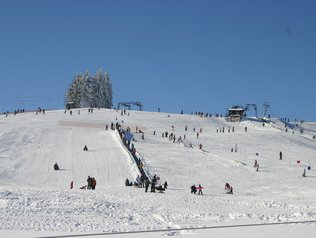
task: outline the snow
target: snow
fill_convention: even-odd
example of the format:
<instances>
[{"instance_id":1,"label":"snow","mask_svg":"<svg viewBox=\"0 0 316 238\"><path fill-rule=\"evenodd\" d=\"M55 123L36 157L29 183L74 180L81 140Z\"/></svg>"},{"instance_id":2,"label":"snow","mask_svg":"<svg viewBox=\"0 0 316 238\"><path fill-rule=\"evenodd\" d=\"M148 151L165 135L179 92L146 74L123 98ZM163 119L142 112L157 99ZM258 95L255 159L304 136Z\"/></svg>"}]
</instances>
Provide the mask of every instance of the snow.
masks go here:
<instances>
[{"instance_id":1,"label":"snow","mask_svg":"<svg viewBox=\"0 0 316 238\"><path fill-rule=\"evenodd\" d=\"M207 118L194 115L168 114L164 113L129 111L125 114L111 109L94 109L93 113L88 113L88 109L81 109L79 115L75 109L72 115L61 110L49 111L44 114L27 113L0 117L0 235L6 237L32 237L116 232L205 227L227 225L275 223L316 220L316 170L316 140L312 138L316 130L316 123L310 122L295 126L286 133L284 123L275 118L264 125L254 119L240 122L228 122L221 118ZM227 237L233 233L237 237L259 236L261 232L272 237L296 237L303 234L310 235L316 232L316 222L308 224L248 227L202 230L176 231L149 233L152 237L181 235L196 237L216 236ZM135 139L134 144L138 154L144 162L146 171L151 175L157 174L161 178L161 182L168 181L169 186L165 193L145 193L143 188L124 187L125 178L134 180L139 173L132 157L122 143L117 131L105 130L105 124L120 122L124 128L130 127ZM78 188L86 184L88 175L96 178L97 182L96 190L83 190ZM192 184L200 184L204 187L203 196L191 194L189 189ZM166 131L182 137L183 142L178 143L161 136ZM234 195L225 194L224 186L227 181L234 187ZM258 173L253 166L255 159L261 164ZM134 237L141 237L147 234L127 234L121 236ZM57 161L61 171L53 171L53 165ZM143 141L141 133L135 133L136 126L145 133ZM215 132L225 126L225 133ZM300 176L305 168L308 177ZM279 151L283 151L283 159L279 160ZM90 151L82 151L85 144ZM203 151L198 148L199 144L203 144ZM74 184L74 189L70 189L71 180ZM304 134L299 133L300 128L304 128ZM183 130L187 124L188 131ZM196 138L201 127L202 131ZM187 147L191 143L193 148Z\"/></svg>"}]
</instances>

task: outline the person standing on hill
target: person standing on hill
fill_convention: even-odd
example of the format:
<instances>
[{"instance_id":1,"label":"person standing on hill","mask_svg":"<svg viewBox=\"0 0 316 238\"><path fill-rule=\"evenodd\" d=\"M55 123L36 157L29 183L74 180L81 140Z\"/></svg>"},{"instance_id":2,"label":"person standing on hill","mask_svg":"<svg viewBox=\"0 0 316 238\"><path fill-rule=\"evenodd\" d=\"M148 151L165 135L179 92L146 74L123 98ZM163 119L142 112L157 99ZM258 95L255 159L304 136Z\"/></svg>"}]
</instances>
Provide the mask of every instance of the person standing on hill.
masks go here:
<instances>
[{"instance_id":1,"label":"person standing on hill","mask_svg":"<svg viewBox=\"0 0 316 238\"><path fill-rule=\"evenodd\" d=\"M147 177L145 180L145 192L147 193L150 183L150 182Z\"/></svg>"},{"instance_id":2,"label":"person standing on hill","mask_svg":"<svg viewBox=\"0 0 316 238\"><path fill-rule=\"evenodd\" d=\"M164 184L164 189L167 189L168 185L167 181L165 181Z\"/></svg>"},{"instance_id":3,"label":"person standing on hill","mask_svg":"<svg viewBox=\"0 0 316 238\"><path fill-rule=\"evenodd\" d=\"M198 194L199 195L203 195L202 189L203 190L204 189L201 185L200 183L198 187L197 186Z\"/></svg>"},{"instance_id":4,"label":"person standing on hill","mask_svg":"<svg viewBox=\"0 0 316 238\"><path fill-rule=\"evenodd\" d=\"M88 184L87 188L90 189L92 188L92 179L89 175L87 181Z\"/></svg>"},{"instance_id":5,"label":"person standing on hill","mask_svg":"<svg viewBox=\"0 0 316 238\"><path fill-rule=\"evenodd\" d=\"M93 177L91 182L91 186L92 190L95 190L96 185L96 181L94 177Z\"/></svg>"},{"instance_id":6,"label":"person standing on hill","mask_svg":"<svg viewBox=\"0 0 316 238\"><path fill-rule=\"evenodd\" d=\"M280 151L279 156L279 160L282 160L282 155L283 157L282 151Z\"/></svg>"},{"instance_id":7,"label":"person standing on hill","mask_svg":"<svg viewBox=\"0 0 316 238\"><path fill-rule=\"evenodd\" d=\"M195 184L191 186L191 193L197 194L196 193L197 189L195 185Z\"/></svg>"},{"instance_id":8,"label":"person standing on hill","mask_svg":"<svg viewBox=\"0 0 316 238\"><path fill-rule=\"evenodd\" d=\"M152 181L151 184L151 192L155 193L155 182Z\"/></svg>"}]
</instances>

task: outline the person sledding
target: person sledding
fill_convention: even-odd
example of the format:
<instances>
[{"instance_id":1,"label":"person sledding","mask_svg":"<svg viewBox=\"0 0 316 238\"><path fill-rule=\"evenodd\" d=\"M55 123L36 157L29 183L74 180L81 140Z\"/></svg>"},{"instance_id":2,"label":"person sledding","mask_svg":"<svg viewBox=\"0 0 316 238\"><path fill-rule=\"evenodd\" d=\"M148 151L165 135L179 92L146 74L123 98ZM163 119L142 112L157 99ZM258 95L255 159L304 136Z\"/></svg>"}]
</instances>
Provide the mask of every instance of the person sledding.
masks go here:
<instances>
[{"instance_id":1,"label":"person sledding","mask_svg":"<svg viewBox=\"0 0 316 238\"><path fill-rule=\"evenodd\" d=\"M59 165L58 167L57 161L54 165L54 170L59 170Z\"/></svg>"},{"instance_id":2,"label":"person sledding","mask_svg":"<svg viewBox=\"0 0 316 238\"><path fill-rule=\"evenodd\" d=\"M227 192L227 194L233 194L233 187L231 185L229 189Z\"/></svg>"},{"instance_id":3,"label":"person sledding","mask_svg":"<svg viewBox=\"0 0 316 238\"><path fill-rule=\"evenodd\" d=\"M233 187L228 183L225 184L225 189L227 194L233 194Z\"/></svg>"},{"instance_id":4,"label":"person sledding","mask_svg":"<svg viewBox=\"0 0 316 238\"><path fill-rule=\"evenodd\" d=\"M161 185L159 185L155 187L156 190L160 192L164 192L165 190L165 188Z\"/></svg>"},{"instance_id":5,"label":"person sledding","mask_svg":"<svg viewBox=\"0 0 316 238\"><path fill-rule=\"evenodd\" d=\"M229 183L226 183L224 188L227 193L229 191L231 186L230 185Z\"/></svg>"}]
</instances>

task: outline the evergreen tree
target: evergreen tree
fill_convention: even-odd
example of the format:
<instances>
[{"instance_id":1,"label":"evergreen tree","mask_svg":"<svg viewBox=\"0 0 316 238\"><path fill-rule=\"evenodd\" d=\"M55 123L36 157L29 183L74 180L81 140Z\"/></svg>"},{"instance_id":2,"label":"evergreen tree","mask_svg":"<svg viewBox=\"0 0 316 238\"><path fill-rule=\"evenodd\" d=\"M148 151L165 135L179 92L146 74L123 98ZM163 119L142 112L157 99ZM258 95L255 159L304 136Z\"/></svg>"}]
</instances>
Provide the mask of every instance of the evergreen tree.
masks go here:
<instances>
[{"instance_id":1,"label":"evergreen tree","mask_svg":"<svg viewBox=\"0 0 316 238\"><path fill-rule=\"evenodd\" d=\"M89 107L112 108L112 87L108 73L103 73L102 70L98 70L95 76L93 78L88 71L84 74L80 74L75 76L72 83L69 88L66 94L66 98L65 103L72 102L74 108L83 107Z\"/></svg>"}]
</instances>

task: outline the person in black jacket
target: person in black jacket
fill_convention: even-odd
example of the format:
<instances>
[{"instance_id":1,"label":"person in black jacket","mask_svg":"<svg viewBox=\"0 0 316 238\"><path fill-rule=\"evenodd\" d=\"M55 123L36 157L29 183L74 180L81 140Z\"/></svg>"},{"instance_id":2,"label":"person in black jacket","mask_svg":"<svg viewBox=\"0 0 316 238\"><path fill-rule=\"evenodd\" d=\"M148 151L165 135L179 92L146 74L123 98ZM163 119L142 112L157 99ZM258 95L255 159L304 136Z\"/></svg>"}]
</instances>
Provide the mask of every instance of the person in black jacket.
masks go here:
<instances>
[{"instance_id":1,"label":"person in black jacket","mask_svg":"<svg viewBox=\"0 0 316 238\"><path fill-rule=\"evenodd\" d=\"M88 184L87 188L90 189L92 188L92 179L89 175L87 181Z\"/></svg>"},{"instance_id":2,"label":"person in black jacket","mask_svg":"<svg viewBox=\"0 0 316 238\"><path fill-rule=\"evenodd\" d=\"M58 167L57 161L54 165L54 170L59 170L59 165Z\"/></svg>"},{"instance_id":3,"label":"person in black jacket","mask_svg":"<svg viewBox=\"0 0 316 238\"><path fill-rule=\"evenodd\" d=\"M196 186L195 185L195 184L191 186L191 193L192 193L196 194L197 190Z\"/></svg>"},{"instance_id":4,"label":"person in black jacket","mask_svg":"<svg viewBox=\"0 0 316 238\"><path fill-rule=\"evenodd\" d=\"M150 182L146 177L145 182L145 192L147 192L150 184Z\"/></svg>"}]
</instances>

